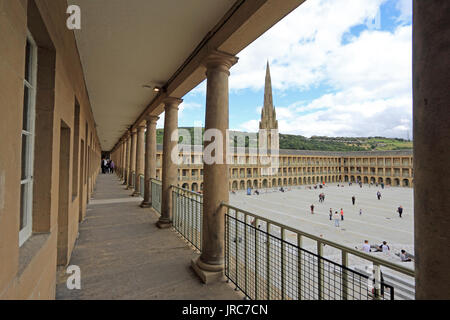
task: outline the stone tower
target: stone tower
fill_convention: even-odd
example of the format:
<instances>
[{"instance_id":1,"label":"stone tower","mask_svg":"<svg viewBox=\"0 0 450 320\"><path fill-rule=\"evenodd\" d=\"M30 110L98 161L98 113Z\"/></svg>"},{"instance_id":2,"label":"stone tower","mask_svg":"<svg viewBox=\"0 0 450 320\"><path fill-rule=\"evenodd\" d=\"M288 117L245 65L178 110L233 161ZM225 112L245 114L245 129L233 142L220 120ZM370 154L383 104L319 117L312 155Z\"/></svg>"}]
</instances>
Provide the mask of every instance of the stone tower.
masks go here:
<instances>
[{"instance_id":1,"label":"stone tower","mask_svg":"<svg viewBox=\"0 0 450 320\"><path fill-rule=\"evenodd\" d=\"M279 143L278 122L276 119L276 112L273 104L272 91L271 78L270 73L269 62L267 62L265 81L264 98L264 103L261 114L261 120L259 126L259 146L264 146L263 139L265 139L267 148L269 150L279 150Z\"/></svg>"}]
</instances>

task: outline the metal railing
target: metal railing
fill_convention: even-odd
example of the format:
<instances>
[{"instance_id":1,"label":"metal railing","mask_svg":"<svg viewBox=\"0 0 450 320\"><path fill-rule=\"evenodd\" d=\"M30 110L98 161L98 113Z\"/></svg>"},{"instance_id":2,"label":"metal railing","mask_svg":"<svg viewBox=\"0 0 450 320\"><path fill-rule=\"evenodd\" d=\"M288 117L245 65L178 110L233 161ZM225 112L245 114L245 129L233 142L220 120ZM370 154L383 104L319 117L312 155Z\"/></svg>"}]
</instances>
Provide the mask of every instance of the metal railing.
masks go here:
<instances>
[{"instance_id":1,"label":"metal railing","mask_svg":"<svg viewBox=\"0 0 450 320\"><path fill-rule=\"evenodd\" d=\"M383 281L381 268L409 277L414 278L414 271L357 250L352 249L279 223L226 204L222 205L226 207L225 224L225 274L249 299L313 299L317 300L328 299L344 300L385 299L394 299L394 284ZM349 256L355 256L371 264L370 273L356 271L349 266ZM339 257L337 262L324 256L324 246L329 250L337 251ZM315 243L315 250L307 249L302 245L306 241Z\"/></svg>"},{"instance_id":2,"label":"metal railing","mask_svg":"<svg viewBox=\"0 0 450 320\"><path fill-rule=\"evenodd\" d=\"M221 204L226 208L225 221L225 276L250 299L312 299L316 300L329 299L336 300L411 299L414 295L410 279L404 280L405 277L414 278L414 271L374 256L295 229L227 204ZM201 252L202 239L203 195L172 185L173 217L173 226L185 239ZM349 258L361 260L370 265L369 271L363 269L360 264L349 264ZM409 290L409 296L402 295L401 290ZM313 243L313 248L304 245ZM331 257L329 250L335 250ZM409 284L409 289L405 289L405 284Z\"/></svg>"},{"instance_id":3,"label":"metal railing","mask_svg":"<svg viewBox=\"0 0 450 320\"><path fill-rule=\"evenodd\" d=\"M172 185L172 196L173 226L176 230L179 233L196 248L201 252L202 236L202 228L203 198L201 194L181 188Z\"/></svg>"},{"instance_id":4,"label":"metal railing","mask_svg":"<svg viewBox=\"0 0 450 320\"><path fill-rule=\"evenodd\" d=\"M140 191L139 189L140 194L143 198L144 194L144 192L145 186L144 177L143 175L139 175L139 179L140 183L139 185L140 187Z\"/></svg>"},{"instance_id":5,"label":"metal railing","mask_svg":"<svg viewBox=\"0 0 450 320\"><path fill-rule=\"evenodd\" d=\"M152 208L160 214L161 214L161 202L162 186L161 181L155 179L151 179L151 198Z\"/></svg>"},{"instance_id":6,"label":"metal railing","mask_svg":"<svg viewBox=\"0 0 450 320\"><path fill-rule=\"evenodd\" d=\"M134 188L136 184L135 181L136 183L136 176L135 172L132 172L132 187Z\"/></svg>"}]
</instances>

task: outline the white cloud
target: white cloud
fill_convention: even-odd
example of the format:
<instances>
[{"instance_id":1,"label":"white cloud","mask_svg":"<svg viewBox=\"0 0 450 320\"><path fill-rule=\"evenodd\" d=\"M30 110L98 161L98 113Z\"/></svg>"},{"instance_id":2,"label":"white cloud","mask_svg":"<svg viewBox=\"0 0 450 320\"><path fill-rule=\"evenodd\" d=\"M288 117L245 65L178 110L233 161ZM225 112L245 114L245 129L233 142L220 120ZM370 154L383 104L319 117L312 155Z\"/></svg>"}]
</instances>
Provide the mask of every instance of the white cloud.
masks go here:
<instances>
[{"instance_id":1,"label":"white cloud","mask_svg":"<svg viewBox=\"0 0 450 320\"><path fill-rule=\"evenodd\" d=\"M303 92L319 85L327 85L333 90L312 101L299 101L289 106L277 107L277 115L280 132L306 135L355 136L366 136L381 135L391 137L406 137L412 126L412 48L412 26L403 23L392 32L370 29L348 39L346 43L342 43L343 36L348 36L352 26L363 24L374 18L384 0L311 0L306 2L239 54L241 60L232 70L230 82L231 90L251 89L256 90L263 88L266 58L270 58L273 87L279 90L294 89ZM401 13L399 19L410 19L409 1L399 1L397 6ZM240 125L242 130L256 131L258 127L258 120L250 120Z\"/></svg>"},{"instance_id":2,"label":"white cloud","mask_svg":"<svg viewBox=\"0 0 450 320\"><path fill-rule=\"evenodd\" d=\"M398 21L403 22L408 22L410 21L412 17L413 9L412 0L397 0L396 7L400 12L400 17L399 15Z\"/></svg>"}]
</instances>

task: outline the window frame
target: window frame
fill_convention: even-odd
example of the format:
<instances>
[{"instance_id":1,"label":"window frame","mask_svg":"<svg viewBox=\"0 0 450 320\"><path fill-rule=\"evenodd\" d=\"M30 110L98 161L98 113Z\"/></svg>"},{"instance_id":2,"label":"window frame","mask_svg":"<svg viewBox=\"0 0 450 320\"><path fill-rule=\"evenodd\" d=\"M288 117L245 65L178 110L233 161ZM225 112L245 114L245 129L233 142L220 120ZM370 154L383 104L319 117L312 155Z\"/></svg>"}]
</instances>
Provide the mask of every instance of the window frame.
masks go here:
<instances>
[{"instance_id":1,"label":"window frame","mask_svg":"<svg viewBox=\"0 0 450 320\"><path fill-rule=\"evenodd\" d=\"M21 190L20 195L19 224L19 246L20 248L32 234L32 227L33 223L32 219L33 207L33 187L34 181L33 177L34 173L34 149L36 110L37 75L38 67L37 68L38 47L30 32L28 30L26 40L30 45L30 59L31 63L30 68L30 82L26 79L27 69L24 73L23 89L25 94L25 90L29 90L28 105L28 127L24 130L22 122L21 139L21 145L23 142L23 137L26 136L28 145L26 149L25 177L22 180L22 166L21 169L21 175L20 186ZM26 222L25 226L21 229L22 208L23 206L25 211L24 218ZM22 186L25 185L25 200L22 195ZM23 145L21 151L21 159L23 156ZM27 60L25 63L25 69L27 66Z\"/></svg>"}]
</instances>

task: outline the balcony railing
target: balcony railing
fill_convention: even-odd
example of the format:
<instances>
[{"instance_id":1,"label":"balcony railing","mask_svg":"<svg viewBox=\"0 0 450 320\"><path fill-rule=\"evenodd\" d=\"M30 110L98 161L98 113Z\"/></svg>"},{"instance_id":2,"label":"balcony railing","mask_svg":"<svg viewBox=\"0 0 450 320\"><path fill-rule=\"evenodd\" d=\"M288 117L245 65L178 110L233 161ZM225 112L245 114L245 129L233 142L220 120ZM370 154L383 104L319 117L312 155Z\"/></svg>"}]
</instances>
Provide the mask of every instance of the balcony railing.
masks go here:
<instances>
[{"instance_id":1,"label":"balcony railing","mask_svg":"<svg viewBox=\"0 0 450 320\"><path fill-rule=\"evenodd\" d=\"M293 228L226 204L221 204L226 208L225 223L225 276L250 299L337 299L362 300L406 298L398 291L405 290L404 285L414 278L414 271L357 250L349 248L313 235L302 232ZM202 234L202 195L172 185L173 203L173 225L178 232L197 249L201 252ZM349 257L356 258L369 264L371 273L361 270L355 270L349 267ZM338 262L323 254L325 245L330 250L337 250L340 255ZM383 274L386 279L397 279L401 285L395 285L393 280L384 281L381 272L381 267L399 275ZM303 242L315 242L315 250L304 248ZM406 282L405 277L410 278Z\"/></svg>"},{"instance_id":2,"label":"balcony railing","mask_svg":"<svg viewBox=\"0 0 450 320\"><path fill-rule=\"evenodd\" d=\"M188 241L201 252L202 236L202 212L203 198L201 194L181 188L172 185L172 196L173 224L174 228Z\"/></svg>"},{"instance_id":3,"label":"balcony railing","mask_svg":"<svg viewBox=\"0 0 450 320\"><path fill-rule=\"evenodd\" d=\"M144 191L145 187L144 182L145 184L144 180L144 176L143 175L139 175L140 186L140 190L139 191L141 196L144 196Z\"/></svg>"},{"instance_id":4,"label":"balcony railing","mask_svg":"<svg viewBox=\"0 0 450 320\"><path fill-rule=\"evenodd\" d=\"M227 208L226 223L226 275L248 298L255 299L383 299L394 299L394 286L381 280L381 266L389 271L398 272L404 277L414 278L414 271L376 257L300 231L229 205L223 204ZM373 276L349 268L348 260L350 256L354 256L370 263ZM340 251L340 264L324 257L323 250L325 245L334 250ZM309 242L314 241L316 245L316 252L305 249L302 245L305 240Z\"/></svg>"},{"instance_id":5,"label":"balcony railing","mask_svg":"<svg viewBox=\"0 0 450 320\"><path fill-rule=\"evenodd\" d=\"M151 179L151 196L152 208L160 214L161 214L161 202L162 186L161 181L153 179Z\"/></svg>"}]
</instances>

